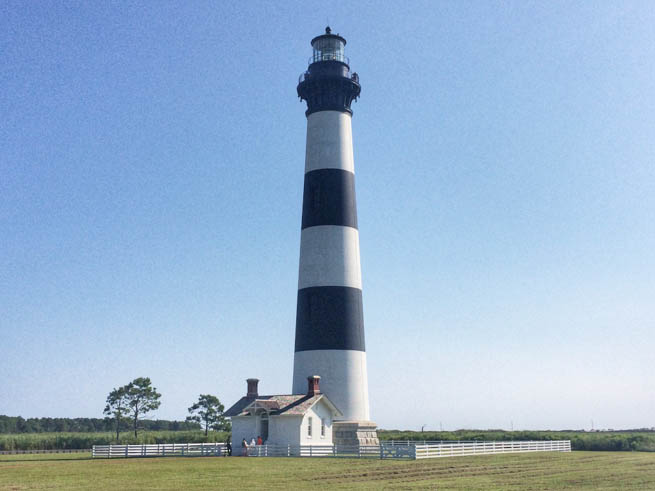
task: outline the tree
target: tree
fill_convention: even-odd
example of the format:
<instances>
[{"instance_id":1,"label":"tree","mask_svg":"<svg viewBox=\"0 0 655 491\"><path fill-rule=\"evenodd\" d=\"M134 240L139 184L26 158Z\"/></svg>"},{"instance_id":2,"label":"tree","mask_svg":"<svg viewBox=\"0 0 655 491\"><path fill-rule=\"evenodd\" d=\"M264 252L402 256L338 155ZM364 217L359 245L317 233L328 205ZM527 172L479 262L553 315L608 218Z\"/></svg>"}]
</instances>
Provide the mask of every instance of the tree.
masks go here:
<instances>
[{"instance_id":1,"label":"tree","mask_svg":"<svg viewBox=\"0 0 655 491\"><path fill-rule=\"evenodd\" d=\"M124 387L114 388L107 397L107 404L103 412L106 415L115 419L116 439L118 442L119 436L121 419L123 419L127 411L127 386L122 386Z\"/></svg>"},{"instance_id":2,"label":"tree","mask_svg":"<svg viewBox=\"0 0 655 491\"><path fill-rule=\"evenodd\" d=\"M125 387L127 404L129 408L133 422L134 434L137 438L137 432L139 417L143 417L149 412L157 409L161 405L160 400L161 394L156 392L156 388L152 387L150 379L146 377L139 377L131 382Z\"/></svg>"},{"instance_id":3,"label":"tree","mask_svg":"<svg viewBox=\"0 0 655 491\"><path fill-rule=\"evenodd\" d=\"M201 394L198 401L187 409L191 415L187 417L187 421L196 422L204 425L205 435L208 435L208 429L220 430L225 428L226 422L223 415L224 407L216 396L205 394Z\"/></svg>"}]
</instances>

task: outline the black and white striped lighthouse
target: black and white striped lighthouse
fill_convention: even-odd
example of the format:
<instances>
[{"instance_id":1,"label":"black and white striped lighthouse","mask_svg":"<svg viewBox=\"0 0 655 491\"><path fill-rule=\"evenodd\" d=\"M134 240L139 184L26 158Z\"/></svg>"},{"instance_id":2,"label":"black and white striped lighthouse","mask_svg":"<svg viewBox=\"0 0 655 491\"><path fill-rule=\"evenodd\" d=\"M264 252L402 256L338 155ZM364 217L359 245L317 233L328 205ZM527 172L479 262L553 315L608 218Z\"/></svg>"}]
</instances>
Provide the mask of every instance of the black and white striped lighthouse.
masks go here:
<instances>
[{"instance_id":1,"label":"black and white striped lighthouse","mask_svg":"<svg viewBox=\"0 0 655 491\"><path fill-rule=\"evenodd\" d=\"M351 120L352 115L351 104L361 93L357 73L351 73L348 58L344 56L345 38L331 33L329 26L324 34L316 37L311 42L313 54L306 72L301 75L297 90L299 97L307 103L307 130L296 328L293 383L293 393L304 393L309 375L321 375L321 389L341 411L347 421L369 421L368 385L362 304L362 288L356 203Z\"/></svg>"}]
</instances>

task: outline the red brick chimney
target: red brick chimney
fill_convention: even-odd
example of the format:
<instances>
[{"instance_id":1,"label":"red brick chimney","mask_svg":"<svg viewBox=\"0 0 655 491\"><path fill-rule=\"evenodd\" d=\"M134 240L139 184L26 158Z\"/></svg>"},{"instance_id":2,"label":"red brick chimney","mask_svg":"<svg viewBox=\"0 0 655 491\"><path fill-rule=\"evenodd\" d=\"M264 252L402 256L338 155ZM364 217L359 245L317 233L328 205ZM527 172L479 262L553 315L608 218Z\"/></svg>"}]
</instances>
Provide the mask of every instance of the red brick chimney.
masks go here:
<instances>
[{"instance_id":1,"label":"red brick chimney","mask_svg":"<svg viewBox=\"0 0 655 491\"><path fill-rule=\"evenodd\" d=\"M309 396L313 396L319 394L320 394L320 389L319 385L320 379L321 377L317 375L313 375L308 377L308 391L307 395Z\"/></svg>"},{"instance_id":2,"label":"red brick chimney","mask_svg":"<svg viewBox=\"0 0 655 491\"><path fill-rule=\"evenodd\" d=\"M251 378L247 379L247 397L257 397L258 395L258 385L259 379L255 378Z\"/></svg>"}]
</instances>

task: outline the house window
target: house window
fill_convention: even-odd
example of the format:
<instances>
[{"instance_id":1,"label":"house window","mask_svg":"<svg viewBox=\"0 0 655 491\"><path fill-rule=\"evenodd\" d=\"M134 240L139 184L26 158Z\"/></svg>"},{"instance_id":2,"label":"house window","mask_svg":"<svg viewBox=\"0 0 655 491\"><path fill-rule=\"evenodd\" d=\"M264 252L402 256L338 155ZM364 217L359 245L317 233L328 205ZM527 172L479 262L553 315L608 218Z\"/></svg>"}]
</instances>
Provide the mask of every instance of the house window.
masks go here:
<instances>
[{"instance_id":1,"label":"house window","mask_svg":"<svg viewBox=\"0 0 655 491\"><path fill-rule=\"evenodd\" d=\"M307 436L307 437L311 438L312 436L312 419L310 416L308 419Z\"/></svg>"},{"instance_id":2,"label":"house window","mask_svg":"<svg viewBox=\"0 0 655 491\"><path fill-rule=\"evenodd\" d=\"M323 438L325 437L325 433L326 429L325 422L322 418L321 420L321 437Z\"/></svg>"}]
</instances>

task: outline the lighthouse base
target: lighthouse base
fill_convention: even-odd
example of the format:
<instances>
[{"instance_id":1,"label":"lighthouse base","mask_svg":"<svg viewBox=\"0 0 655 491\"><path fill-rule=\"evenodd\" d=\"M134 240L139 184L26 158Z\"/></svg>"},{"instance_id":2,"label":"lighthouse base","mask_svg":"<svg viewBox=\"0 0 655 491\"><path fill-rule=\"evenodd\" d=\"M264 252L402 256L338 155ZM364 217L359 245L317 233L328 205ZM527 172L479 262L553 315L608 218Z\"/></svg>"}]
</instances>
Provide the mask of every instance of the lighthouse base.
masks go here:
<instances>
[{"instance_id":1,"label":"lighthouse base","mask_svg":"<svg viewBox=\"0 0 655 491\"><path fill-rule=\"evenodd\" d=\"M379 441L376 430L377 426L376 423L369 421L335 421L333 424L333 444L339 446L379 446Z\"/></svg>"}]
</instances>

